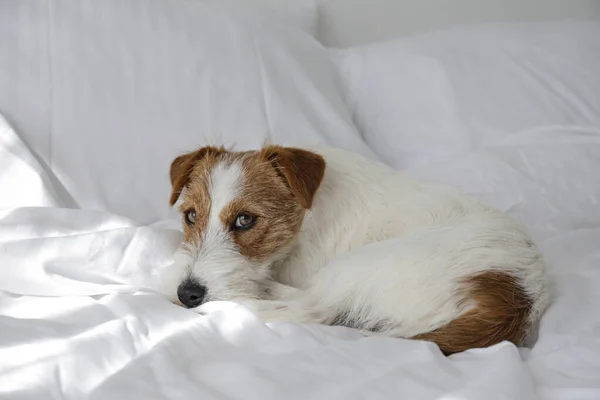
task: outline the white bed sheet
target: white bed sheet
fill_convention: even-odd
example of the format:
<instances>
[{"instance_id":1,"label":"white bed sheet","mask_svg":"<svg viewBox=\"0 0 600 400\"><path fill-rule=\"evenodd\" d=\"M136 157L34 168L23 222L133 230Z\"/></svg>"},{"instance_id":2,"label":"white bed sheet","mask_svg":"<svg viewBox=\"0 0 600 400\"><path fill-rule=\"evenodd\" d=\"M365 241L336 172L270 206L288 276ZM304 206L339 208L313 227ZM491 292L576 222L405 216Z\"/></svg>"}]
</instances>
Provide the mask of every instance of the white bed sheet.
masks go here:
<instances>
[{"instance_id":1,"label":"white bed sheet","mask_svg":"<svg viewBox=\"0 0 600 400\"><path fill-rule=\"evenodd\" d=\"M228 399L385 399L394 398L464 400L477 399L600 399L600 269L600 229L597 224L562 227L540 241L557 283L558 298L543 319L538 342L533 349L518 349L507 342L488 349L470 351L445 358L434 344L389 338L364 338L347 328L300 325L288 323L265 325L246 310L231 303L208 303L205 317L173 305L152 289L156 287L156 273L168 266L181 235L175 221L166 221L150 226L140 226L128 219L102 212L61 208L61 199L52 191L51 180L3 118L0 122L0 207L0 398L11 399ZM600 131L579 137L588 144L588 162L600 171ZM556 134L554 151L544 154L548 161L557 161L571 147ZM509 146L509 150L517 153L536 144L536 136L526 136ZM477 162L477 153L460 160L462 168ZM433 169L412 172L427 175ZM457 166L441 166L446 171ZM563 134L574 135L564 127ZM25 193L22 188L35 188Z\"/></svg>"},{"instance_id":2,"label":"white bed sheet","mask_svg":"<svg viewBox=\"0 0 600 400\"><path fill-rule=\"evenodd\" d=\"M139 224L166 214L168 161L179 151L202 142L201 132L223 131L224 136L242 134L239 146L259 145L268 126L276 141L292 145L307 140L352 149L376 158L368 142L377 124L365 123L359 134L340 92L344 89L326 50L305 33L284 29L258 36L208 4L183 1L54 1L0 2L0 40L0 52L0 107L19 129L18 134L0 118L0 399L35 399L317 399L600 399L600 211L600 130L595 119L544 126L546 115L537 122L441 158L403 166L413 175L454 185L523 220L546 253L556 285L557 299L543 319L538 342L531 351L506 344L444 358L433 344L388 338L363 338L347 328L280 324L266 326L242 308L226 302L207 305L207 317L172 305L156 292L160 271L168 267L181 235L178 221L163 220L148 226ZM407 136L393 129L384 129L397 146L382 159L390 163L404 161L393 152L407 144ZM566 110L585 111L597 102L597 93L590 89L590 100L570 96ZM505 103L510 120L524 111L506 93L491 100ZM426 106L426 112L411 115L410 125L441 116ZM205 69L219 73L200 75L223 89L204 92L205 85L194 79ZM193 75L179 74L181 64L203 66ZM466 85L477 70L452 83ZM528 104L546 100L537 91ZM513 79L499 68L496 79ZM471 110L481 112L481 102L473 100ZM214 49L199 58L198 49ZM136 163L135 173L122 171ZM161 91L151 91L155 82Z\"/></svg>"}]
</instances>

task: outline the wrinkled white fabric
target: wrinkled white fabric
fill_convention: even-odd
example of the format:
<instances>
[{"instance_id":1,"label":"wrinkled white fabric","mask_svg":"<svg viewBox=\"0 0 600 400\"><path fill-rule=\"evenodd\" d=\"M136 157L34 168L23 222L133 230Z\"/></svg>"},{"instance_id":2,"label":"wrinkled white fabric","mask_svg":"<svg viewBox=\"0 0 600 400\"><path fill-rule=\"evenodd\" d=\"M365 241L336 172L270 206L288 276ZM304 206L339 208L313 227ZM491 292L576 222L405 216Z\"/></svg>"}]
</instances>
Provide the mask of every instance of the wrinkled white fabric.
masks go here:
<instances>
[{"instance_id":1,"label":"wrinkled white fabric","mask_svg":"<svg viewBox=\"0 0 600 400\"><path fill-rule=\"evenodd\" d=\"M46 207L60 206L59 200L43 168L30 152L12 128L6 121L4 117L0 115L0 170L5 172L0 174L0 208L35 206Z\"/></svg>"},{"instance_id":2,"label":"wrinkled white fabric","mask_svg":"<svg viewBox=\"0 0 600 400\"><path fill-rule=\"evenodd\" d=\"M399 398L422 399L600 399L600 289L600 227L591 214L588 221L564 218L562 224L548 222L537 234L557 285L557 299L542 320L539 339L533 350L516 348L507 342L488 349L470 351L445 358L434 344L387 338L363 338L352 329L291 324L265 325L245 309L230 303L208 303L205 317L173 305L156 292L156 274L168 266L181 235L173 221L142 227L127 219L102 212L61 208L56 199L50 202L52 188L38 184L49 179L7 123L1 120L1 155L13 154L12 168L0 170L1 182L14 182L0 191L0 292L0 397L12 400L50 398L73 399L272 399L378 399ZM498 160L476 152L452 163L413 172L442 180L460 173L462 185L474 189L484 183L475 167L488 158L489 172L514 183L513 196L528 194L535 173L541 173L548 162L565 163L576 154L579 163L564 168L558 180L569 177L573 185L589 186L585 197L548 186L545 197L528 196L527 210L542 220L547 209L568 208L571 201L588 208L600 195L600 181L585 180L579 165L600 170L600 136L585 135L586 151L577 151L581 143L565 143L559 134L541 140L527 135L503 148L505 154L521 154L532 169L522 172L517 161ZM14 207L9 189L22 186L40 188L28 195L27 207ZM520 204L510 197L503 205L509 212ZM537 147L548 149L536 155L523 152ZM25 171L17 181L14 176Z\"/></svg>"}]
</instances>

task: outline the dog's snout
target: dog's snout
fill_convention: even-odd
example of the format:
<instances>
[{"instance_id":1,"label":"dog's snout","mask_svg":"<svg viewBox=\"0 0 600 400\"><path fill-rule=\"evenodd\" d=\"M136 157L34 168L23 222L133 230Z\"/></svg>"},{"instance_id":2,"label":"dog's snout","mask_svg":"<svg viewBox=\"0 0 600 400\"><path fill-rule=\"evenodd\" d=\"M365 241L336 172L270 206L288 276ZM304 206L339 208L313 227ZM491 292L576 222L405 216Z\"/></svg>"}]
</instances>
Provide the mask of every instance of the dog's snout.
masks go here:
<instances>
[{"instance_id":1,"label":"dog's snout","mask_svg":"<svg viewBox=\"0 0 600 400\"><path fill-rule=\"evenodd\" d=\"M178 286L177 295L180 301L185 307L189 308L193 308L199 306L202 302L206 293L206 288L193 280L187 279Z\"/></svg>"}]
</instances>

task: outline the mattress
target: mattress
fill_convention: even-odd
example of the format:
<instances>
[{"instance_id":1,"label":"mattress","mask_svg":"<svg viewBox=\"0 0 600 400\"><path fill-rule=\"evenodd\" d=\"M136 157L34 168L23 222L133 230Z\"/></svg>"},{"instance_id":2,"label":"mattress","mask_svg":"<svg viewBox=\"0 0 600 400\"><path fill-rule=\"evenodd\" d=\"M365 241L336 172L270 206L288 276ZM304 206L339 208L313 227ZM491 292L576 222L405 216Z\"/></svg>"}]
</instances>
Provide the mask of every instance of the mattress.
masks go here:
<instances>
[{"instance_id":1,"label":"mattress","mask_svg":"<svg viewBox=\"0 0 600 400\"><path fill-rule=\"evenodd\" d=\"M216 4L181 1L65 1L0 3L0 187L0 398L12 399L322 399L600 399L600 179L600 81L600 26L592 22L487 24L340 50L326 49L300 25L274 23ZM175 156L196 146L220 142L240 148L258 147L266 140L288 145L319 144L344 148L388 164L420 179L449 184L517 218L526 225L547 259L553 284L553 303L542 319L535 342L519 349L508 342L445 357L433 343L381 337L366 338L350 328L288 323L264 324L244 307L228 302L208 303L203 316L172 304L160 293L161 273L167 270L182 236L179 217L169 206L168 164Z\"/></svg>"}]
</instances>

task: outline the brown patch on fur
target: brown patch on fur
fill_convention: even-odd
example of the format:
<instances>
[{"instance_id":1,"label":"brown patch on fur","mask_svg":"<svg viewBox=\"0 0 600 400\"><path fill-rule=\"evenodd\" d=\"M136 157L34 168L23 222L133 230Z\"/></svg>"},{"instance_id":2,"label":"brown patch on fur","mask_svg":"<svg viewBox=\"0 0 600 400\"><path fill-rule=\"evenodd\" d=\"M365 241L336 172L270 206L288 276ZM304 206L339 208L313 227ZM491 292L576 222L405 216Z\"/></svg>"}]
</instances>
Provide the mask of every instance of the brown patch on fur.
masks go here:
<instances>
[{"instance_id":1,"label":"brown patch on fur","mask_svg":"<svg viewBox=\"0 0 600 400\"><path fill-rule=\"evenodd\" d=\"M233 162L237 158L241 157L241 153L234 153L228 152L222 147L218 148L206 146L195 151L177 157L171 165L170 174L172 185L172 192L170 202L171 206L177 201L183 189L186 188L186 194L179 207L182 216L184 231L184 241L198 246L201 234L205 229L208 221L211 203L209 192L211 171L218 162ZM185 220L185 212L193 209L196 213L196 224L189 226Z\"/></svg>"},{"instance_id":2,"label":"brown patch on fur","mask_svg":"<svg viewBox=\"0 0 600 400\"><path fill-rule=\"evenodd\" d=\"M311 209L313 198L322 181L324 175L326 164L324 159L320 155L301 149L276 146L268 146L262 150L262 154L273 166L283 179L302 207L306 209Z\"/></svg>"},{"instance_id":3,"label":"brown patch on fur","mask_svg":"<svg viewBox=\"0 0 600 400\"><path fill-rule=\"evenodd\" d=\"M462 289L465 303L475 303L474 307L448 324L430 332L417 335L413 339L429 341L437 344L444 354L448 355L474 348L481 348L488 347L503 341L509 341L517 345L521 344L527 332L532 304L531 300L517 280L510 274L498 271L489 271L467 278Z\"/></svg>"},{"instance_id":4,"label":"brown patch on fur","mask_svg":"<svg viewBox=\"0 0 600 400\"><path fill-rule=\"evenodd\" d=\"M213 165L217 157L225 152L223 147L218 148L209 146L206 146L192 152L184 154L175 158L170 167L170 178L172 186L172 191L170 199L170 205L173 206L177 201L183 189L187 185L190 180L191 175L194 169L200 161L208 157L212 159L206 164Z\"/></svg>"},{"instance_id":5,"label":"brown patch on fur","mask_svg":"<svg viewBox=\"0 0 600 400\"><path fill-rule=\"evenodd\" d=\"M256 217L255 223L250 230L230 230L230 234L241 254L252 260L262 261L285 249L292 241L300 229L306 209L310 208L315 194L324 175L325 161L321 156L305 150L275 146L271 146L257 152L229 152L222 148L204 147L196 151L178 157L172 162L170 174L173 190L170 201L172 206L177 201L183 189L187 188L179 208L182 214L191 209L196 210L196 223L188 227L183 214L184 240L195 245L199 244L201 234L206 228L210 212L211 202L209 191L211 171L217 163L231 163L242 160L243 186L234 200L220 211L219 217L225 229L232 226L238 215L247 214Z\"/></svg>"},{"instance_id":6,"label":"brown patch on fur","mask_svg":"<svg viewBox=\"0 0 600 400\"><path fill-rule=\"evenodd\" d=\"M261 157L260 152L245 157L242 162L244 184L239 195L227 206L220 213L220 218L224 226L232 226L237 216L241 214L249 214L256 218L254 226L250 229L237 231L232 230L231 235L241 254L250 259L257 261L265 260L291 242L301 227L305 211L271 164Z\"/></svg>"}]
</instances>

